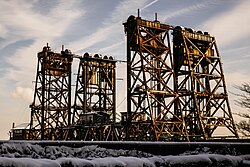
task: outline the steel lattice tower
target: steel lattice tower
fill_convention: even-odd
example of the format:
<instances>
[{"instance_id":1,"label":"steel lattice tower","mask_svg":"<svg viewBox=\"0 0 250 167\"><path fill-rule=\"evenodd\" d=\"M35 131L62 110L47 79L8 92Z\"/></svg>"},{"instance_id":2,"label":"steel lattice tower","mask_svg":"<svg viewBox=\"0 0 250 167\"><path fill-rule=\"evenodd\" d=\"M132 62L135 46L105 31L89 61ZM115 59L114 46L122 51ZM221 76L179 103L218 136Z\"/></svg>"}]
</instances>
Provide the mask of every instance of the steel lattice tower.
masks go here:
<instances>
[{"instance_id":1,"label":"steel lattice tower","mask_svg":"<svg viewBox=\"0 0 250 167\"><path fill-rule=\"evenodd\" d=\"M163 24L156 20L152 21L143 20L139 17L130 16L124 25L127 36L127 91L127 110L126 140L148 140L152 141L157 140L189 140L187 134L183 114L178 110L174 110L179 99L174 90L174 76L173 61L171 53L170 38L170 32L171 28L169 25Z\"/></svg>"},{"instance_id":2,"label":"steel lattice tower","mask_svg":"<svg viewBox=\"0 0 250 167\"><path fill-rule=\"evenodd\" d=\"M226 85L220 55L216 43L215 38L205 32L204 35L201 31L193 32L193 29L182 28L178 26L173 30L173 54L174 60L175 82L175 90L180 98L178 105L182 107L175 110L185 116L185 121L189 136L191 140L208 140L216 137L215 131L221 127L228 129L234 137L238 137L235 125L233 119L229 103L228 95L226 89Z\"/></svg>"},{"instance_id":3,"label":"steel lattice tower","mask_svg":"<svg viewBox=\"0 0 250 167\"><path fill-rule=\"evenodd\" d=\"M118 140L118 133L115 129L116 115L116 93L115 76L116 61L111 57L104 56L103 59L100 55L96 54L92 57L86 52L83 57L80 58L77 79L75 97L73 119L73 123L75 138L83 140Z\"/></svg>"},{"instance_id":4,"label":"steel lattice tower","mask_svg":"<svg viewBox=\"0 0 250 167\"><path fill-rule=\"evenodd\" d=\"M38 53L38 60L36 80L35 86L34 99L33 103L30 105L31 111L31 117L29 139L55 140L58 139L62 140L67 132L66 128L67 129L70 124L71 116L71 65L73 60L73 56L69 50L62 51L61 53L56 53L51 50L49 46L45 46L42 51Z\"/></svg>"}]
</instances>

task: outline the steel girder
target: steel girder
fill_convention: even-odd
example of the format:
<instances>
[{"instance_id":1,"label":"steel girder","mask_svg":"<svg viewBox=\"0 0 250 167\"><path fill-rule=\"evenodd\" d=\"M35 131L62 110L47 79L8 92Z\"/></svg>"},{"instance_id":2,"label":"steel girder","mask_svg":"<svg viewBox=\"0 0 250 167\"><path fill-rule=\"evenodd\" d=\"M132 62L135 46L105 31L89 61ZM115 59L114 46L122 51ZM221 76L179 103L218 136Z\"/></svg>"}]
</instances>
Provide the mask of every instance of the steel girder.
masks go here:
<instances>
[{"instance_id":1,"label":"steel girder","mask_svg":"<svg viewBox=\"0 0 250 167\"><path fill-rule=\"evenodd\" d=\"M72 130L73 134L71 138L71 140L94 141L120 141L121 139L120 133L121 129L121 125L119 124L100 124L94 123L92 124L80 124L73 126Z\"/></svg>"},{"instance_id":2,"label":"steel girder","mask_svg":"<svg viewBox=\"0 0 250 167\"><path fill-rule=\"evenodd\" d=\"M174 88L174 78L173 61L171 53L170 38L170 25L162 24L158 21L151 21L143 20L139 17L130 16L124 25L127 36L127 101L126 140L148 140L155 141L162 140L166 141L171 140L189 140L188 137L182 112L177 113L173 108L178 107L175 102L179 100Z\"/></svg>"},{"instance_id":3,"label":"steel girder","mask_svg":"<svg viewBox=\"0 0 250 167\"><path fill-rule=\"evenodd\" d=\"M73 59L73 57L70 51L66 49L66 50L59 53L52 52L49 46L43 47L43 51L38 53L38 60L36 80L35 84L34 101L30 106L31 110L31 115L30 128L29 139L33 139L52 140L57 139L61 140L64 139L65 129L67 129L70 124L71 116L71 66Z\"/></svg>"},{"instance_id":4,"label":"steel girder","mask_svg":"<svg viewBox=\"0 0 250 167\"><path fill-rule=\"evenodd\" d=\"M222 65L220 55L216 43L215 38L206 33L199 32L194 32L190 29L184 29L180 27L175 27L173 34L173 53L174 61L175 83L175 90L178 95L180 100L178 104L181 106L176 112L181 113L184 117L189 137L192 140L207 140L216 137L215 131L223 127L231 132L231 136L238 137L230 107Z\"/></svg>"}]
</instances>

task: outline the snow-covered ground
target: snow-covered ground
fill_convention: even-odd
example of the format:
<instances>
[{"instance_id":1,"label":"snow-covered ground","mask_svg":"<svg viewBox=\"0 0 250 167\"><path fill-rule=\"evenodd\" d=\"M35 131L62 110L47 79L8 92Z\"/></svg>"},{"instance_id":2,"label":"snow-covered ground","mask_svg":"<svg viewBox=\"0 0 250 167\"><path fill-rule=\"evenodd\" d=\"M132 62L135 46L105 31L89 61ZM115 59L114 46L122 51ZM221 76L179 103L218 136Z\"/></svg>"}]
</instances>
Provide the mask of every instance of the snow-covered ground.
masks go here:
<instances>
[{"instance_id":1,"label":"snow-covered ground","mask_svg":"<svg viewBox=\"0 0 250 167\"><path fill-rule=\"evenodd\" d=\"M179 155L171 155L163 156L155 155L136 150L126 150L118 149L120 150L102 148L95 145L86 146L77 148L62 146L43 146L32 143L25 142L21 143L2 143L0 146L0 167L246 167L250 166L250 155L237 155L232 150L230 154L220 154L220 150L213 151L208 147L198 148L193 151L187 151Z\"/></svg>"}]
</instances>

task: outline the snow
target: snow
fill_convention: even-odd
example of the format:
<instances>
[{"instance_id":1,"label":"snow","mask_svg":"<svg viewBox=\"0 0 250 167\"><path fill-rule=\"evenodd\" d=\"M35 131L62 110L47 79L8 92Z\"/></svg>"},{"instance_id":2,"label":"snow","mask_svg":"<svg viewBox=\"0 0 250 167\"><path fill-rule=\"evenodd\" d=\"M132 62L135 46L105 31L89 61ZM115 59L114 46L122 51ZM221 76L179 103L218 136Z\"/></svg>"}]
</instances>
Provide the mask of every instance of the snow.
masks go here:
<instances>
[{"instance_id":1,"label":"snow","mask_svg":"<svg viewBox=\"0 0 250 167\"><path fill-rule=\"evenodd\" d=\"M16 167L61 167L61 165L56 161L51 160L47 159L40 159L24 158L12 158L0 157L0 166L3 167L1 166L7 167L11 166Z\"/></svg>"},{"instance_id":2,"label":"snow","mask_svg":"<svg viewBox=\"0 0 250 167\"><path fill-rule=\"evenodd\" d=\"M120 150L102 148L96 145L92 145L75 148L74 147L60 146L42 146L37 144L26 142L21 143L4 143L0 144L0 167L71 167L165 167L204 167L250 167L250 155L237 155L232 151L217 150L213 151L208 147L198 148L192 151L187 151L178 155L168 155L164 156L151 154L136 150L128 150L118 149ZM229 151L232 154L228 154Z\"/></svg>"}]
</instances>

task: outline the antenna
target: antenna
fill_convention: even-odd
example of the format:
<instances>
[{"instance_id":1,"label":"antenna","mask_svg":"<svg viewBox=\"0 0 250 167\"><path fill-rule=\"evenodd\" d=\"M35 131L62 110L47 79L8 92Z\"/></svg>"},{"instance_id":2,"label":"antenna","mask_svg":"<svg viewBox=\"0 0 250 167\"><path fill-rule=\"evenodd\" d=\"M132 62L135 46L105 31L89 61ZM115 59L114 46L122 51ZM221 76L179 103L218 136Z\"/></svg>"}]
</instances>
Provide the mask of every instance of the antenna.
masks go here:
<instances>
[{"instance_id":1,"label":"antenna","mask_svg":"<svg viewBox=\"0 0 250 167\"><path fill-rule=\"evenodd\" d=\"M157 23L157 13L155 13L155 20Z\"/></svg>"}]
</instances>

